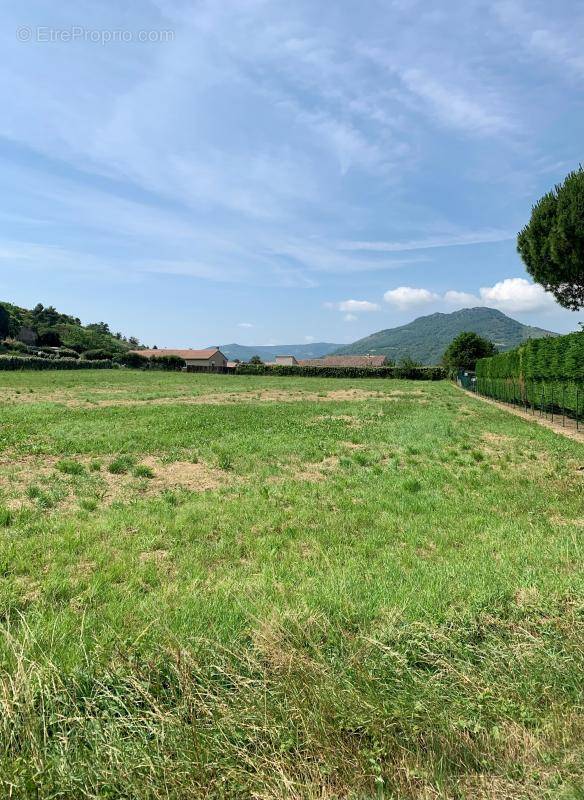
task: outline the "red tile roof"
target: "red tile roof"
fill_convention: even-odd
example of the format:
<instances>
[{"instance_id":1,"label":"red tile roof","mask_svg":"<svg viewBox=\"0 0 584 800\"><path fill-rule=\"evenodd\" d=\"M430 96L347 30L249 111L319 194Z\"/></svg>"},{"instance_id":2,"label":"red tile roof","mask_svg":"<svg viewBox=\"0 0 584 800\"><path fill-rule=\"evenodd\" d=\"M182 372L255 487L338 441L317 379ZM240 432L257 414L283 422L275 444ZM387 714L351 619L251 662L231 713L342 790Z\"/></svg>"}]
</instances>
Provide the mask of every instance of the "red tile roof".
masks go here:
<instances>
[{"instance_id":1,"label":"red tile roof","mask_svg":"<svg viewBox=\"0 0 584 800\"><path fill-rule=\"evenodd\" d=\"M177 356L185 360L207 360L218 352L218 348L206 348L208 349L197 350L189 349L185 350L177 349L149 349L130 351L137 353L146 357Z\"/></svg>"},{"instance_id":2,"label":"red tile roof","mask_svg":"<svg viewBox=\"0 0 584 800\"><path fill-rule=\"evenodd\" d=\"M298 361L301 366L346 367L379 367L383 366L387 363L385 355L364 355L344 356L341 355L337 356L327 356L320 358Z\"/></svg>"}]
</instances>

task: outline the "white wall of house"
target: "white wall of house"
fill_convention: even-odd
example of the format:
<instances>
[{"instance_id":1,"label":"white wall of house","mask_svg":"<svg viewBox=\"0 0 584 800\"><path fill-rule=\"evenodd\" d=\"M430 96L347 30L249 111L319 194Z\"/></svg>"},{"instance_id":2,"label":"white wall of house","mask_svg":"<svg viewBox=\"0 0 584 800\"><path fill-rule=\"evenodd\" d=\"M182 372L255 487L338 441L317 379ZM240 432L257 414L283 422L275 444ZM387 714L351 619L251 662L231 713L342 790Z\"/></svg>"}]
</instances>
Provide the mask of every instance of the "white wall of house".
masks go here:
<instances>
[{"instance_id":1,"label":"white wall of house","mask_svg":"<svg viewBox=\"0 0 584 800\"><path fill-rule=\"evenodd\" d=\"M187 366L205 367L214 366L218 366L223 367L227 365L227 360L223 354L219 351L207 359L187 359L186 362Z\"/></svg>"}]
</instances>

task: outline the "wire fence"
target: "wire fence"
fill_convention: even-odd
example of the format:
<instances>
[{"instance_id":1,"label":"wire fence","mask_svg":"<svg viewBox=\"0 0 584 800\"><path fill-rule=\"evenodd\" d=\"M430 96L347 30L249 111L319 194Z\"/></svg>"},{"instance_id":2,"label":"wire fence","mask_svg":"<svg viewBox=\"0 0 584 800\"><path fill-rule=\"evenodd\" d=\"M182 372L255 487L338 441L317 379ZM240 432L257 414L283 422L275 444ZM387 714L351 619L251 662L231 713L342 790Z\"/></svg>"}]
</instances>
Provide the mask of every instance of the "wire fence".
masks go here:
<instances>
[{"instance_id":1,"label":"wire fence","mask_svg":"<svg viewBox=\"0 0 584 800\"><path fill-rule=\"evenodd\" d=\"M475 393L522 409L533 416L544 417L565 427L570 427L584 432L584 382L572 380L550 379L534 379L492 378L478 377L472 373L465 373L458 376L458 383L464 388Z\"/></svg>"}]
</instances>

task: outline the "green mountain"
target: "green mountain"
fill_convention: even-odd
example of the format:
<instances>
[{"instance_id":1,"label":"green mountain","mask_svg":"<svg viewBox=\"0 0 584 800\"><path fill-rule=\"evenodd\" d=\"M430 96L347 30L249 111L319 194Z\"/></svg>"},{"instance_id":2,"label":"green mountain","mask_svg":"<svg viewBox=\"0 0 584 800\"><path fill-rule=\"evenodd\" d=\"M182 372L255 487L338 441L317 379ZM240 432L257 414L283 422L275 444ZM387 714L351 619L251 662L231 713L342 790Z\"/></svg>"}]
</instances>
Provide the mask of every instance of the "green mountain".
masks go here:
<instances>
[{"instance_id":1,"label":"green mountain","mask_svg":"<svg viewBox=\"0 0 584 800\"><path fill-rule=\"evenodd\" d=\"M329 354L338 349L342 345L331 343L322 343L299 344L270 346L245 346L234 343L219 346L219 348L229 360L233 360L238 359L242 361L247 361L256 354L264 361L273 361L276 355L293 355L298 359L306 359L317 358Z\"/></svg>"},{"instance_id":2,"label":"green mountain","mask_svg":"<svg viewBox=\"0 0 584 800\"><path fill-rule=\"evenodd\" d=\"M120 333L112 333L107 323L101 322L83 326L80 319L59 312L52 306L44 307L41 303L31 310L0 301L0 339L8 338L20 341L28 345L39 346L62 347L75 350L80 353L90 350L102 349L112 353L124 352L133 347L139 346L139 342L135 337L126 338Z\"/></svg>"},{"instance_id":3,"label":"green mountain","mask_svg":"<svg viewBox=\"0 0 584 800\"><path fill-rule=\"evenodd\" d=\"M394 361L407 357L427 365L438 364L445 350L454 337L464 331L472 331L492 341L500 351L512 349L528 339L549 336L557 336L558 334L539 328L525 325L494 309L483 307L458 310L449 314L438 313L418 318L408 324L374 333L351 344L338 349L335 354L382 354Z\"/></svg>"}]
</instances>

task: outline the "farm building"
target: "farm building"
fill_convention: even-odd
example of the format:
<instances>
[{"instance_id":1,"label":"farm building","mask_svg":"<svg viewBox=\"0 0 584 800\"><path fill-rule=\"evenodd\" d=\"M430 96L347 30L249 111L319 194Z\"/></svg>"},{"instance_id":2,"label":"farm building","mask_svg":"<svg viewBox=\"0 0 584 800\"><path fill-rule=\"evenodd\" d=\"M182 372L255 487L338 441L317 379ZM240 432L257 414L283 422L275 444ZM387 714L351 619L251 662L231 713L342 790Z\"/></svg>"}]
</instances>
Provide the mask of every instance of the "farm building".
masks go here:
<instances>
[{"instance_id":1,"label":"farm building","mask_svg":"<svg viewBox=\"0 0 584 800\"><path fill-rule=\"evenodd\" d=\"M269 366L277 365L290 366L297 366L299 363L296 358L292 355L276 355L274 362L265 362Z\"/></svg>"},{"instance_id":2,"label":"farm building","mask_svg":"<svg viewBox=\"0 0 584 800\"><path fill-rule=\"evenodd\" d=\"M387 360L385 356L381 355L351 355L345 356L341 355L337 356L332 355L319 358L307 360L302 360L298 362L301 366L345 367L368 367L375 368L387 365Z\"/></svg>"},{"instance_id":3,"label":"farm building","mask_svg":"<svg viewBox=\"0 0 584 800\"><path fill-rule=\"evenodd\" d=\"M209 348L200 350L187 349L185 350L177 349L149 349L132 351L149 358L154 358L166 356L176 356L183 359L186 363L187 370L221 370L227 368L227 360L223 353L217 348Z\"/></svg>"}]
</instances>

